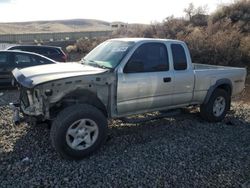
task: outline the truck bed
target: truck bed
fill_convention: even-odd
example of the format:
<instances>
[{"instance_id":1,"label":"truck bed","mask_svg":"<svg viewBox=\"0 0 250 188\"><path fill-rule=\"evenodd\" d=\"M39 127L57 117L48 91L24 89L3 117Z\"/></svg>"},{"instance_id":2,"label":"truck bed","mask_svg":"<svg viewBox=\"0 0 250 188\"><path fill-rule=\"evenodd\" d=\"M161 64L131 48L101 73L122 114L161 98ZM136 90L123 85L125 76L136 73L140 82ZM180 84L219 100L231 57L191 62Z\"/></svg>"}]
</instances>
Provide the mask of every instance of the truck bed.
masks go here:
<instances>
[{"instance_id":1,"label":"truck bed","mask_svg":"<svg viewBox=\"0 0 250 188\"><path fill-rule=\"evenodd\" d=\"M219 70L217 69L226 70L239 69L243 69L241 68L236 67L222 66L215 65L201 64L193 63L193 70L201 70L214 69Z\"/></svg>"},{"instance_id":2,"label":"truck bed","mask_svg":"<svg viewBox=\"0 0 250 188\"><path fill-rule=\"evenodd\" d=\"M230 80L233 85L234 85L232 93L232 97L233 96L239 93L243 90L245 86L246 70L245 68L230 67L220 66L201 64L193 64L193 69L195 77L194 96L194 101L200 102L204 100L205 99L201 96L205 96L205 94L211 86L215 85L217 80L221 79L225 79Z\"/></svg>"}]
</instances>

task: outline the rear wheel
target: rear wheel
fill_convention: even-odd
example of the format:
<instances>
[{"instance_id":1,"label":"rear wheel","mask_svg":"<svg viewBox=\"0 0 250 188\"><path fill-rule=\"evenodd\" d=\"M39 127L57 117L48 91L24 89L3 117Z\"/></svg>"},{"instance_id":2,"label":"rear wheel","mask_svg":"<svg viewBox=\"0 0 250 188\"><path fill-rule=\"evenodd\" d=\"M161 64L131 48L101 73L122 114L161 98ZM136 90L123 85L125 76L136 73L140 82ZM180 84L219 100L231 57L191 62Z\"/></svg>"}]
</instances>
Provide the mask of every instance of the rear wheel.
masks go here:
<instances>
[{"instance_id":1,"label":"rear wheel","mask_svg":"<svg viewBox=\"0 0 250 188\"><path fill-rule=\"evenodd\" d=\"M203 119L204 119L211 122L217 122L223 120L227 112L230 108L230 105L231 101L230 96L225 90L221 89L216 89L212 94L210 97L209 101L205 104L202 104L200 107L200 113Z\"/></svg>"},{"instance_id":2,"label":"rear wheel","mask_svg":"<svg viewBox=\"0 0 250 188\"><path fill-rule=\"evenodd\" d=\"M84 104L82 105L75 105L68 107L58 114L52 125L51 132L51 136L52 144L56 150L63 158L72 159L81 159L91 154L99 148L106 139L107 127L107 119L100 110L90 105Z\"/></svg>"}]
</instances>

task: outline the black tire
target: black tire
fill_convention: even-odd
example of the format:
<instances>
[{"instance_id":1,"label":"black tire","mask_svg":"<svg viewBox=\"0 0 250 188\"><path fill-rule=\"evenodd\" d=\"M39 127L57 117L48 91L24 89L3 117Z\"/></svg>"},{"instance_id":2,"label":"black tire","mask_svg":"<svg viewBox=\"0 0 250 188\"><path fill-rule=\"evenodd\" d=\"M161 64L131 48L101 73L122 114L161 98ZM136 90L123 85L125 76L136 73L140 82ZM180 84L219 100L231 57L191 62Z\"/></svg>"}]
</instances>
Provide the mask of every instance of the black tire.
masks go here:
<instances>
[{"instance_id":1,"label":"black tire","mask_svg":"<svg viewBox=\"0 0 250 188\"><path fill-rule=\"evenodd\" d=\"M91 105L83 104L78 104L66 108L59 113L56 118L53 122L51 129L50 136L52 144L55 149L63 158L68 159L76 159L78 160L90 155L94 152L103 144L106 139L107 131L107 125L108 127L107 119L100 110ZM83 119L88 119L93 121L98 128L98 133L96 139L92 145L85 149L80 150L74 149L67 143L66 135L68 130L72 124L77 121Z\"/></svg>"},{"instance_id":2,"label":"black tire","mask_svg":"<svg viewBox=\"0 0 250 188\"><path fill-rule=\"evenodd\" d=\"M227 91L226 91L222 89L216 89L212 94L209 99L207 103L201 105L200 108L200 113L201 117L207 121L212 122L218 122L223 120L227 112L230 108L231 100L231 98ZM217 116L214 113L214 105L215 101L220 97L224 98L225 102L225 107L221 114Z\"/></svg>"}]
</instances>

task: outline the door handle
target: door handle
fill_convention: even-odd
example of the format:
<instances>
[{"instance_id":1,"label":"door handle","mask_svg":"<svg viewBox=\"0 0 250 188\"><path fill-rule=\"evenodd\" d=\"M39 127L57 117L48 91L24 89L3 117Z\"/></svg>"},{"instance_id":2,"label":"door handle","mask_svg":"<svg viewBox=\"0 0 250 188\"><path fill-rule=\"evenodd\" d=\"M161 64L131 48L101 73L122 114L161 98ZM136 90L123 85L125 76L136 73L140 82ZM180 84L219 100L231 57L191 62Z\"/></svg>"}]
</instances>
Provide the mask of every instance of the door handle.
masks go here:
<instances>
[{"instance_id":1,"label":"door handle","mask_svg":"<svg viewBox=\"0 0 250 188\"><path fill-rule=\"evenodd\" d=\"M164 77L163 80L163 82L171 82L171 77Z\"/></svg>"}]
</instances>

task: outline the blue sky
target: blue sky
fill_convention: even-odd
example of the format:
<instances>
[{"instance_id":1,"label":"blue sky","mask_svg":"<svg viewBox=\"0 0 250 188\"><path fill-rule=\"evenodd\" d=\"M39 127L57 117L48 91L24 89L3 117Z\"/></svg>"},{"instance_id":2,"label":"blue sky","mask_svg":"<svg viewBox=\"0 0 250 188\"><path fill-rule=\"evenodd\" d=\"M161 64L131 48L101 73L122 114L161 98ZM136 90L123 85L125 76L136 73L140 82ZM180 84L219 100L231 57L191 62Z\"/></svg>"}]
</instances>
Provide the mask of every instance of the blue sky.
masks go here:
<instances>
[{"instance_id":1,"label":"blue sky","mask_svg":"<svg viewBox=\"0 0 250 188\"><path fill-rule=\"evenodd\" d=\"M234 0L211 0L207 1L197 0L121 0L71 0L4 0L0 0L0 22L13 22L41 20L54 20L79 18L96 19L107 21L122 21L130 23L150 23L156 21L160 22L161 21L168 16L173 15L177 17L181 17L185 15L183 11L191 1L196 6L208 6L208 12L213 12L218 5L232 3Z\"/></svg>"}]
</instances>

